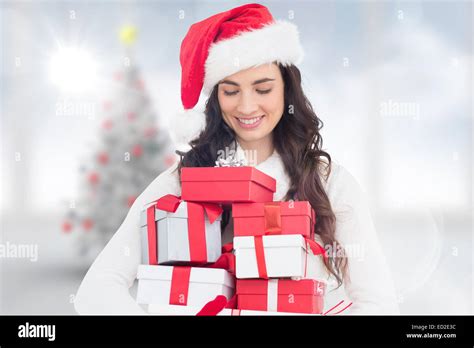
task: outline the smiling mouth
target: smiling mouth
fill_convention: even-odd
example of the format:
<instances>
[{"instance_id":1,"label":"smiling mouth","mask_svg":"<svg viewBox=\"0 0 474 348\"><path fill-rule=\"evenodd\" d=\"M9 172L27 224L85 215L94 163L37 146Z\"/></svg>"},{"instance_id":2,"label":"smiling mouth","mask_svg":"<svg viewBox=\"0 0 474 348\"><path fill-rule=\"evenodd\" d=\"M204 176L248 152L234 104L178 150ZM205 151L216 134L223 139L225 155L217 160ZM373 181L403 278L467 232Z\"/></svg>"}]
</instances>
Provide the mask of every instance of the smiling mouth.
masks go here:
<instances>
[{"instance_id":1,"label":"smiling mouth","mask_svg":"<svg viewBox=\"0 0 474 348\"><path fill-rule=\"evenodd\" d=\"M254 125L260 121L264 116L263 114L262 116L260 116L252 118L241 118L235 117L239 122L240 124L249 126Z\"/></svg>"}]
</instances>

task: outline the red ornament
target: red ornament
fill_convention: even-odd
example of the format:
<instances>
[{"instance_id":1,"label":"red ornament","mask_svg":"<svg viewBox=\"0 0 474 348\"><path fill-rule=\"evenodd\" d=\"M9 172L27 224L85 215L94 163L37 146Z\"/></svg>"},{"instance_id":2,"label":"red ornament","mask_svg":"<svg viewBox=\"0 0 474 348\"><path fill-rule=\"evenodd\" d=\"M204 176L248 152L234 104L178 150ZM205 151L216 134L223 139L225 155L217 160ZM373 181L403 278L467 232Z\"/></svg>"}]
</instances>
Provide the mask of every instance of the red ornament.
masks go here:
<instances>
[{"instance_id":1,"label":"red ornament","mask_svg":"<svg viewBox=\"0 0 474 348\"><path fill-rule=\"evenodd\" d=\"M141 145L139 144L137 144L133 146L132 150L132 154L137 157L140 157L143 153L143 149Z\"/></svg>"},{"instance_id":2,"label":"red ornament","mask_svg":"<svg viewBox=\"0 0 474 348\"><path fill-rule=\"evenodd\" d=\"M144 136L148 138L150 138L156 135L157 131L157 128L155 127L150 127L144 130Z\"/></svg>"},{"instance_id":3,"label":"red ornament","mask_svg":"<svg viewBox=\"0 0 474 348\"><path fill-rule=\"evenodd\" d=\"M120 72L116 72L114 75L115 80L117 81L121 81L122 79L122 74Z\"/></svg>"},{"instance_id":4,"label":"red ornament","mask_svg":"<svg viewBox=\"0 0 474 348\"><path fill-rule=\"evenodd\" d=\"M103 152L102 152L98 155L98 159L99 163L103 164L104 165L108 163L109 159L109 157L107 153Z\"/></svg>"},{"instance_id":5,"label":"red ornament","mask_svg":"<svg viewBox=\"0 0 474 348\"><path fill-rule=\"evenodd\" d=\"M62 231L65 233L70 233L72 229L72 225L69 221L65 221L62 225Z\"/></svg>"},{"instance_id":6,"label":"red ornament","mask_svg":"<svg viewBox=\"0 0 474 348\"><path fill-rule=\"evenodd\" d=\"M128 113L127 116L127 117L129 121L132 121L136 119L136 113L132 111Z\"/></svg>"},{"instance_id":7,"label":"red ornament","mask_svg":"<svg viewBox=\"0 0 474 348\"><path fill-rule=\"evenodd\" d=\"M136 88L140 90L143 90L144 88L144 84L143 80L140 79L136 81Z\"/></svg>"},{"instance_id":8,"label":"red ornament","mask_svg":"<svg viewBox=\"0 0 474 348\"><path fill-rule=\"evenodd\" d=\"M104 101L103 106L104 110L108 111L109 110L111 109L112 103L109 101Z\"/></svg>"},{"instance_id":9,"label":"red ornament","mask_svg":"<svg viewBox=\"0 0 474 348\"><path fill-rule=\"evenodd\" d=\"M82 222L82 226L85 231L88 232L92 229L93 225L93 221L90 219L86 219Z\"/></svg>"},{"instance_id":10,"label":"red ornament","mask_svg":"<svg viewBox=\"0 0 474 348\"><path fill-rule=\"evenodd\" d=\"M127 199L127 203L128 207L131 207L136 199L138 197L134 196L129 196Z\"/></svg>"},{"instance_id":11,"label":"red ornament","mask_svg":"<svg viewBox=\"0 0 474 348\"><path fill-rule=\"evenodd\" d=\"M102 127L107 130L110 130L113 126L113 122L111 121L113 120L107 119L102 123Z\"/></svg>"},{"instance_id":12,"label":"red ornament","mask_svg":"<svg viewBox=\"0 0 474 348\"><path fill-rule=\"evenodd\" d=\"M174 154L170 154L165 157L165 162L166 166L170 167L171 166L175 163L177 159L175 155Z\"/></svg>"},{"instance_id":13,"label":"red ornament","mask_svg":"<svg viewBox=\"0 0 474 348\"><path fill-rule=\"evenodd\" d=\"M99 176L96 172L92 172L91 174L90 172L88 179L90 183L95 185L96 184L99 182Z\"/></svg>"}]
</instances>

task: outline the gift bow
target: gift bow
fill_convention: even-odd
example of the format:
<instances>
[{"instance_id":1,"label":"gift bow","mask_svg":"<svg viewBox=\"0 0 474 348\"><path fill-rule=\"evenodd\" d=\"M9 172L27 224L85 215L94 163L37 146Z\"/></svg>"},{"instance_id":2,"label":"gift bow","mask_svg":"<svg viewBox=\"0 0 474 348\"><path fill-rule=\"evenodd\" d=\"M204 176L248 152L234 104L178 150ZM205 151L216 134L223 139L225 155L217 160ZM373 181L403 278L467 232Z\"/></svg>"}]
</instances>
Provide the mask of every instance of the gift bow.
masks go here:
<instances>
[{"instance_id":1,"label":"gift bow","mask_svg":"<svg viewBox=\"0 0 474 348\"><path fill-rule=\"evenodd\" d=\"M215 167L238 167L245 166L245 162L244 159L239 159L231 157L229 157L225 159L221 158L216 161L215 162Z\"/></svg>"},{"instance_id":2,"label":"gift bow","mask_svg":"<svg viewBox=\"0 0 474 348\"><path fill-rule=\"evenodd\" d=\"M155 207L160 210L175 213L179 206L182 201L180 196L176 196L174 195L168 194L150 203L155 203ZM204 203L186 202L189 204L195 204L203 207L208 217L211 224L221 215L223 210L221 206L217 204L209 203Z\"/></svg>"},{"instance_id":3,"label":"gift bow","mask_svg":"<svg viewBox=\"0 0 474 348\"><path fill-rule=\"evenodd\" d=\"M223 211L220 205L209 203L186 202L188 210L188 233L190 256L190 261L198 263L207 263L207 257L206 234L205 227L205 212L211 224L214 223ZM175 213L182 201L180 197L168 194L152 202L153 204L147 208L147 221L148 237L149 259L149 264L158 264L158 244L157 227L155 219L155 208L164 211Z\"/></svg>"},{"instance_id":4,"label":"gift bow","mask_svg":"<svg viewBox=\"0 0 474 348\"><path fill-rule=\"evenodd\" d=\"M221 256L213 263L207 266L209 268L217 268L224 269L231 273L233 275L235 275L235 256L232 251L233 251L233 243L226 243L222 248Z\"/></svg>"},{"instance_id":5,"label":"gift bow","mask_svg":"<svg viewBox=\"0 0 474 348\"><path fill-rule=\"evenodd\" d=\"M272 202L264 204L264 235L282 234L281 215L281 207L280 202Z\"/></svg>"}]
</instances>

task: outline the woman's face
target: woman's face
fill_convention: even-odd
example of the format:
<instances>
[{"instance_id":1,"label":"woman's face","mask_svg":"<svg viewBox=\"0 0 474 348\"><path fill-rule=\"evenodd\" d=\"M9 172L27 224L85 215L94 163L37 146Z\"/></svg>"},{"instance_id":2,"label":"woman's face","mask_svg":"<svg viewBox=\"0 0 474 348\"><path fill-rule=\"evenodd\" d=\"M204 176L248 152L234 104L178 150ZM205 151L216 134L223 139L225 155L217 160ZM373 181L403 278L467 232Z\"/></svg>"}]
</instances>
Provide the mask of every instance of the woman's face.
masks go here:
<instances>
[{"instance_id":1,"label":"woman's face","mask_svg":"<svg viewBox=\"0 0 474 348\"><path fill-rule=\"evenodd\" d=\"M236 132L237 140L247 142L252 142L264 139L269 136L282 117L284 109L284 84L279 67L275 63L271 63L240 71L221 80L218 85L218 99L225 123Z\"/></svg>"}]
</instances>

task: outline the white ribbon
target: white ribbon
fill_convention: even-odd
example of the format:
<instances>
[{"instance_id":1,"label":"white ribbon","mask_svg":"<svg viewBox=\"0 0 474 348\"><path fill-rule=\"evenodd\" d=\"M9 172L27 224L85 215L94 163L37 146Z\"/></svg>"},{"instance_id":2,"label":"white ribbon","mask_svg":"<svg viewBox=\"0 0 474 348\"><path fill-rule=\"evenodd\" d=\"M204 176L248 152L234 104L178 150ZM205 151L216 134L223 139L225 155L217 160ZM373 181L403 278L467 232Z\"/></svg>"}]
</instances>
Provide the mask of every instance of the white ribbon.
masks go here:
<instances>
[{"instance_id":1,"label":"white ribbon","mask_svg":"<svg viewBox=\"0 0 474 348\"><path fill-rule=\"evenodd\" d=\"M278 296L278 279L269 279L268 281L267 296L267 311L277 312Z\"/></svg>"}]
</instances>

